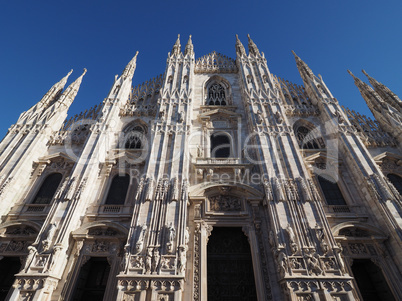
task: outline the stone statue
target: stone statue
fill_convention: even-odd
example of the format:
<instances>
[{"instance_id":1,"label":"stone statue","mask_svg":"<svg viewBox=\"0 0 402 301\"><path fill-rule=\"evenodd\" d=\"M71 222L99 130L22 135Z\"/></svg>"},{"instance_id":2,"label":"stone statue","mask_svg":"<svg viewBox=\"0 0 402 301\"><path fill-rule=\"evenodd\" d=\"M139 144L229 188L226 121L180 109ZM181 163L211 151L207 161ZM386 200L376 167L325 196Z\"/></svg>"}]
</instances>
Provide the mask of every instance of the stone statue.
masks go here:
<instances>
[{"instance_id":1,"label":"stone statue","mask_svg":"<svg viewBox=\"0 0 402 301\"><path fill-rule=\"evenodd\" d=\"M29 246L28 249L29 252L26 258L25 263L24 269L26 273L27 272L32 261L34 257L37 252L37 249L33 246Z\"/></svg>"},{"instance_id":2,"label":"stone statue","mask_svg":"<svg viewBox=\"0 0 402 301\"><path fill-rule=\"evenodd\" d=\"M292 254L296 253L297 249L298 249L296 241L296 238L293 230L289 223L286 229L286 230L286 231L288 235L290 244L290 249L291 247Z\"/></svg>"},{"instance_id":3,"label":"stone statue","mask_svg":"<svg viewBox=\"0 0 402 301\"><path fill-rule=\"evenodd\" d=\"M173 248L174 240L176 236L176 232L172 222L171 222L167 230L168 230L167 240L167 245L166 243L167 250L170 254L172 252Z\"/></svg>"},{"instance_id":4,"label":"stone statue","mask_svg":"<svg viewBox=\"0 0 402 301\"><path fill-rule=\"evenodd\" d=\"M138 253L142 251L145 237L147 229L147 225L144 223L141 227L139 237L136 244L136 252Z\"/></svg>"},{"instance_id":5,"label":"stone statue","mask_svg":"<svg viewBox=\"0 0 402 301\"><path fill-rule=\"evenodd\" d=\"M148 272L148 275L151 271L152 263L152 250L153 249L149 248L148 247L145 261L145 268L147 274Z\"/></svg>"},{"instance_id":6,"label":"stone statue","mask_svg":"<svg viewBox=\"0 0 402 301\"><path fill-rule=\"evenodd\" d=\"M159 264L160 256L159 251L156 247L153 252L152 267L152 271L153 273L157 273L157 271Z\"/></svg>"},{"instance_id":7,"label":"stone statue","mask_svg":"<svg viewBox=\"0 0 402 301\"><path fill-rule=\"evenodd\" d=\"M182 246L180 246L178 252L178 254L179 256L177 265L178 271L181 275L182 274L185 272L186 264L186 247Z\"/></svg>"}]
</instances>

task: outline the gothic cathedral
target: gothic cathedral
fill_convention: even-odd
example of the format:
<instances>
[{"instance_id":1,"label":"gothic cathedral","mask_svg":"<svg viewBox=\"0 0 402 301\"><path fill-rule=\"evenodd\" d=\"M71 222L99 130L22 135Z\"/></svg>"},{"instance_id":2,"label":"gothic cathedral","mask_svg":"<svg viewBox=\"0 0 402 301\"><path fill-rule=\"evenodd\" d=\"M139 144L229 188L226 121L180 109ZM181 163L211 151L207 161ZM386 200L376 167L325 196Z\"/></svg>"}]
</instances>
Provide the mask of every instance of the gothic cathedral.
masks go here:
<instances>
[{"instance_id":1,"label":"gothic cathedral","mask_svg":"<svg viewBox=\"0 0 402 301\"><path fill-rule=\"evenodd\" d=\"M132 88L138 52L115 80L106 98L99 105L68 119L67 112L77 94L86 71L64 90L71 72L52 87L37 104L21 114L0 144L0 300L25 301L188 301L343 300L402 300L402 101L393 92L363 71L371 85L362 81L349 72L374 116L374 120L341 106L323 81L294 53L296 64L304 84L299 86L271 74L265 56L248 36L248 53L236 35L236 59L214 52L195 59L191 35L182 53L179 37L168 55L165 73Z\"/></svg>"}]
</instances>

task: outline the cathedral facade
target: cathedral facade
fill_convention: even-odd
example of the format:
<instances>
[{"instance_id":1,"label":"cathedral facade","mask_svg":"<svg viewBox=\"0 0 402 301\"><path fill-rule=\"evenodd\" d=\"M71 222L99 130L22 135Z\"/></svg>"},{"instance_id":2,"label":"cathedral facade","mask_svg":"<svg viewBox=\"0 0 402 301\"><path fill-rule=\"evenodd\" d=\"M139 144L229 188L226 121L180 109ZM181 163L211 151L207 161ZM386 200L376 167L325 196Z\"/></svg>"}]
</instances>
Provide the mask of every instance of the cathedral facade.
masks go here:
<instances>
[{"instance_id":1,"label":"cathedral facade","mask_svg":"<svg viewBox=\"0 0 402 301\"><path fill-rule=\"evenodd\" d=\"M368 75L370 86L349 72L374 116L373 120L341 106L325 84L294 52L296 64L304 84L300 86L275 76L269 70L266 57L248 36L248 53L236 35L236 59L214 52L196 59L190 35L183 52L179 37L168 55L165 73L132 88L138 52L113 83L109 93L99 105L69 119L66 114L77 93L86 71L64 90L70 73L48 91L39 102L22 114L0 143L0 300L78 301L105 300L133 301L320 300L402 300L402 148L402 102L391 90Z\"/></svg>"}]
</instances>

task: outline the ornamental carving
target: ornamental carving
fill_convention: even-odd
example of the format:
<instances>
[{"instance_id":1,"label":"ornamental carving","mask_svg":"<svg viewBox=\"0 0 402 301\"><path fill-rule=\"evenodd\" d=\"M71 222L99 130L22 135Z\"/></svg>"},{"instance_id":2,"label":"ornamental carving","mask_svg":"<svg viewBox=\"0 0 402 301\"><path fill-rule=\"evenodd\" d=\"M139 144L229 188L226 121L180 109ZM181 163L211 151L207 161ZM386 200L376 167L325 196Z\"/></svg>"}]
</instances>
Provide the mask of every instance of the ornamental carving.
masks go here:
<instances>
[{"instance_id":1,"label":"ornamental carving","mask_svg":"<svg viewBox=\"0 0 402 301\"><path fill-rule=\"evenodd\" d=\"M238 198L233 196L219 195L217 196L209 197L208 199L209 203L209 207L210 211L241 211L241 199Z\"/></svg>"},{"instance_id":2,"label":"ornamental carving","mask_svg":"<svg viewBox=\"0 0 402 301\"><path fill-rule=\"evenodd\" d=\"M88 231L88 235L97 236L116 236L118 232L110 228L105 229L99 228L94 228L96 229L91 229Z\"/></svg>"},{"instance_id":3,"label":"ornamental carving","mask_svg":"<svg viewBox=\"0 0 402 301\"><path fill-rule=\"evenodd\" d=\"M16 227L11 227L7 228L5 234L9 235L22 236L29 236L37 233L37 231L31 227L27 226L18 226Z\"/></svg>"},{"instance_id":4,"label":"ornamental carving","mask_svg":"<svg viewBox=\"0 0 402 301\"><path fill-rule=\"evenodd\" d=\"M202 57L198 59L195 64L195 68L194 73L237 73L237 68L235 60L214 51L213 52Z\"/></svg>"}]
</instances>

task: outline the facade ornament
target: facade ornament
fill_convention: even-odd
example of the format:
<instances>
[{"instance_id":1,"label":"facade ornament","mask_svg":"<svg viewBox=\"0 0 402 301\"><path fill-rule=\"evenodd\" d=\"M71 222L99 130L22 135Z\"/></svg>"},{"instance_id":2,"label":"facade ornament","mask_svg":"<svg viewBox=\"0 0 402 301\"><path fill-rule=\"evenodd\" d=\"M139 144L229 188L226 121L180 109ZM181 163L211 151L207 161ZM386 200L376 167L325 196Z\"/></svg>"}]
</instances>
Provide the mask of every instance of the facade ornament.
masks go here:
<instances>
[{"instance_id":1,"label":"facade ornament","mask_svg":"<svg viewBox=\"0 0 402 301\"><path fill-rule=\"evenodd\" d=\"M37 249L33 246L29 246L28 249L29 252L25 260L24 271L27 272L28 272L28 270L36 253L37 253Z\"/></svg>"},{"instance_id":2,"label":"facade ornament","mask_svg":"<svg viewBox=\"0 0 402 301\"><path fill-rule=\"evenodd\" d=\"M280 112L278 111L276 111L275 116L276 121L279 125L280 124L283 122L283 118Z\"/></svg>"},{"instance_id":3,"label":"facade ornament","mask_svg":"<svg viewBox=\"0 0 402 301\"><path fill-rule=\"evenodd\" d=\"M171 188L171 201L178 201L179 199L179 191L178 184L178 180L175 176L175 178L173 178Z\"/></svg>"},{"instance_id":4,"label":"facade ornament","mask_svg":"<svg viewBox=\"0 0 402 301\"><path fill-rule=\"evenodd\" d=\"M42 241L42 246L43 252L45 252L49 250L50 244L57 228L57 224L54 222L55 223L51 223L48 229L45 240Z\"/></svg>"},{"instance_id":5,"label":"facade ornament","mask_svg":"<svg viewBox=\"0 0 402 301\"><path fill-rule=\"evenodd\" d=\"M298 249L298 246L296 241L296 237L292 228L290 225L289 223L286 229L287 234L289 239L290 247L292 254L296 253Z\"/></svg>"},{"instance_id":6,"label":"facade ornament","mask_svg":"<svg viewBox=\"0 0 402 301\"><path fill-rule=\"evenodd\" d=\"M187 250L185 246L180 246L178 250L178 260L177 264L178 272L179 274L183 275L185 271L187 258L186 259L186 254Z\"/></svg>"},{"instance_id":7,"label":"facade ornament","mask_svg":"<svg viewBox=\"0 0 402 301\"><path fill-rule=\"evenodd\" d=\"M176 231L174 227L172 221L167 229L167 241L166 246L168 253L170 253L174 250L173 249L174 240L176 236Z\"/></svg>"},{"instance_id":8,"label":"facade ornament","mask_svg":"<svg viewBox=\"0 0 402 301\"><path fill-rule=\"evenodd\" d=\"M130 245L128 244L127 243L124 247L124 252L123 257L121 263L121 269L124 273L126 271L129 264L130 258Z\"/></svg>"},{"instance_id":9,"label":"facade ornament","mask_svg":"<svg viewBox=\"0 0 402 301\"><path fill-rule=\"evenodd\" d=\"M151 273L152 263L152 248L150 247L148 247L145 260L145 271L148 275L149 274Z\"/></svg>"},{"instance_id":10,"label":"facade ornament","mask_svg":"<svg viewBox=\"0 0 402 301\"><path fill-rule=\"evenodd\" d=\"M257 122L258 124L262 124L263 120L262 113L259 109L257 112Z\"/></svg>"},{"instance_id":11,"label":"facade ornament","mask_svg":"<svg viewBox=\"0 0 402 301\"><path fill-rule=\"evenodd\" d=\"M284 201L286 200L284 196L282 187L281 183L279 179L275 177L274 180L274 188L275 194L277 201Z\"/></svg>"},{"instance_id":12,"label":"facade ornament","mask_svg":"<svg viewBox=\"0 0 402 301\"><path fill-rule=\"evenodd\" d=\"M149 177L147 181L147 189L145 199L145 201L151 201L153 200L154 188L154 181L153 177Z\"/></svg>"},{"instance_id":13,"label":"facade ornament","mask_svg":"<svg viewBox=\"0 0 402 301\"><path fill-rule=\"evenodd\" d=\"M158 248L155 247L153 251L152 264L152 273L153 273L157 274L158 272L159 263L160 259L160 256Z\"/></svg>"},{"instance_id":14,"label":"facade ornament","mask_svg":"<svg viewBox=\"0 0 402 301\"><path fill-rule=\"evenodd\" d=\"M304 255L304 257L306 261L310 276L313 272L314 273L317 275L321 275L323 271L322 270L319 263L318 255L316 253L314 254L309 253L311 252L306 252Z\"/></svg>"},{"instance_id":15,"label":"facade ornament","mask_svg":"<svg viewBox=\"0 0 402 301\"><path fill-rule=\"evenodd\" d=\"M138 239L136 245L136 253L140 253L142 251L144 243L145 236L147 231L147 225L145 223L140 227L140 231Z\"/></svg>"},{"instance_id":16,"label":"facade ornament","mask_svg":"<svg viewBox=\"0 0 402 301\"><path fill-rule=\"evenodd\" d=\"M286 274L288 270L288 257L285 253L285 252L279 249L278 249L276 253L277 253L276 258L277 258L278 272L281 277L284 277Z\"/></svg>"}]
</instances>

